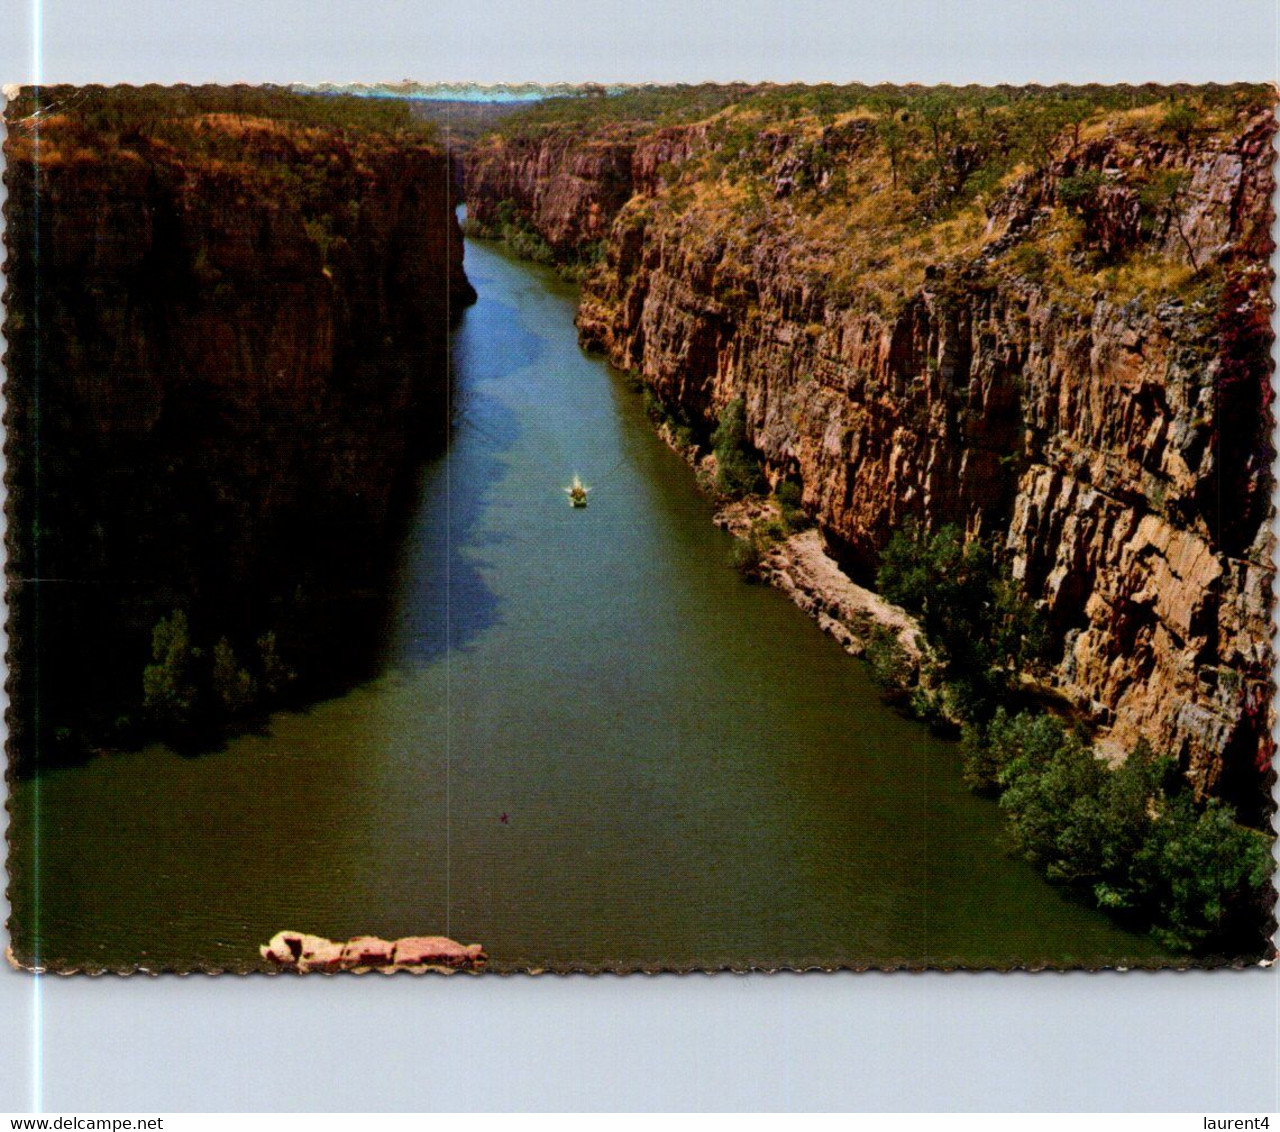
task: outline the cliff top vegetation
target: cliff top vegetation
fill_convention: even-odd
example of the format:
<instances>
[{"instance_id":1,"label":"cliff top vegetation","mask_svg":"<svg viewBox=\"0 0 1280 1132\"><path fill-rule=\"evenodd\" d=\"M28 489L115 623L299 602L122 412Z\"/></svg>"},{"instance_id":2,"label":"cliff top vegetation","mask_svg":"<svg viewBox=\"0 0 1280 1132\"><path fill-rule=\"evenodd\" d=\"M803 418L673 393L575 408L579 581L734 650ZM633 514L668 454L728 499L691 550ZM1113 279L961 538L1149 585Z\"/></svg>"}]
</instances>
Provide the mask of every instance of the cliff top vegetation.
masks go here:
<instances>
[{"instance_id":1,"label":"cliff top vegetation","mask_svg":"<svg viewBox=\"0 0 1280 1132\"><path fill-rule=\"evenodd\" d=\"M933 86L881 84L685 84L636 86L613 92L588 84L566 94L520 105L495 124L493 132L507 136L525 136L567 125L619 124L634 129L700 122L729 109L738 114L781 123L812 114L826 125L848 114L874 115L894 106L909 112L930 107L983 114L1010 111L1024 117L1033 110L1053 112L1052 107L1069 108L1068 119L1073 121L1077 112L1123 111L1155 106L1169 100L1206 99L1216 105L1253 104L1259 109L1270 103L1270 88L1264 84L1185 85L991 86Z\"/></svg>"},{"instance_id":2,"label":"cliff top vegetation","mask_svg":"<svg viewBox=\"0 0 1280 1132\"><path fill-rule=\"evenodd\" d=\"M536 137L559 129L589 126L593 128L612 127L624 133L639 133L647 129L696 122L749 98L764 87L741 84L677 84L669 86L642 86L611 93L599 86L583 85L570 93L527 104L498 123L493 132L505 137L518 138Z\"/></svg>"},{"instance_id":3,"label":"cliff top vegetation","mask_svg":"<svg viewBox=\"0 0 1280 1132\"><path fill-rule=\"evenodd\" d=\"M504 143L525 143L567 130L634 139L659 126L685 126L691 139L686 153L660 166L658 192L632 200L621 221L675 223L713 251L724 279L770 245L835 305L890 309L952 264L994 279L1017 277L1042 285L1068 304L1088 309L1099 290L1116 301L1191 295L1221 281L1217 261L1229 255L1216 225L1193 174L1207 151L1227 151L1275 101L1274 91L1263 83L1227 86L943 87L849 85L659 88L549 100L507 117L493 132ZM1243 244L1265 251L1267 232L1244 232Z\"/></svg>"},{"instance_id":4,"label":"cliff top vegetation","mask_svg":"<svg viewBox=\"0 0 1280 1132\"><path fill-rule=\"evenodd\" d=\"M264 156L280 170L288 162L338 148L367 152L405 144L434 144L436 124L414 117L407 101L327 94L301 94L275 87L165 87L152 85L139 87L64 86L24 87L8 104L5 114L8 135L5 148L10 161L31 160L38 144L40 165L50 168L68 162L100 160L105 155L153 158L166 148L181 152L184 161L231 164L247 162L260 169Z\"/></svg>"}]
</instances>

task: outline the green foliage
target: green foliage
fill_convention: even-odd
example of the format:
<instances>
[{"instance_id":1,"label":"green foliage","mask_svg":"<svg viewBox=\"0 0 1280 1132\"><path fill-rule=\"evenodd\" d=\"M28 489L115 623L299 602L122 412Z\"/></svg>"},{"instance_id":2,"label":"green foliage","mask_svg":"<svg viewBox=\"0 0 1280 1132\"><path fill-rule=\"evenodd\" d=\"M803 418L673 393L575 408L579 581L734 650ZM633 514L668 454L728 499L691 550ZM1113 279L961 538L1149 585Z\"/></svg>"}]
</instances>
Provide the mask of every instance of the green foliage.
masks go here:
<instances>
[{"instance_id":1,"label":"green foliage","mask_svg":"<svg viewBox=\"0 0 1280 1132\"><path fill-rule=\"evenodd\" d=\"M1107 215L1107 177L1101 169L1083 169L1072 175L1061 177L1056 186L1056 199L1070 213L1083 221L1081 244L1095 253L1092 260L1099 262L1116 259L1122 250L1117 244L1116 231L1108 232Z\"/></svg>"},{"instance_id":2,"label":"green foliage","mask_svg":"<svg viewBox=\"0 0 1280 1132\"><path fill-rule=\"evenodd\" d=\"M1073 98L1064 104L1061 111L1063 120L1072 131L1072 148L1080 145L1080 130L1084 123L1098 111L1087 98Z\"/></svg>"},{"instance_id":3,"label":"green foliage","mask_svg":"<svg viewBox=\"0 0 1280 1132\"><path fill-rule=\"evenodd\" d=\"M939 659L941 679L949 686L949 710L965 721L982 721L990 717L1017 672L1042 655L1047 644L1047 633L1039 611L1023 597L1019 588L1006 571L996 565L988 548L979 541L965 542L958 527L947 525L931 536L912 523L894 534L883 553L876 586L886 598L919 616L928 639Z\"/></svg>"},{"instance_id":4,"label":"green foliage","mask_svg":"<svg viewBox=\"0 0 1280 1132\"><path fill-rule=\"evenodd\" d=\"M671 415L668 409L652 387L645 385L642 389L642 402L645 413L649 420L655 425L659 425L669 420Z\"/></svg>"},{"instance_id":5,"label":"green foliage","mask_svg":"<svg viewBox=\"0 0 1280 1132\"><path fill-rule=\"evenodd\" d=\"M555 262L554 251L543 237L531 227L524 227L504 234L509 245L515 253L522 258L538 263L549 265Z\"/></svg>"},{"instance_id":6,"label":"green foliage","mask_svg":"<svg viewBox=\"0 0 1280 1132\"><path fill-rule=\"evenodd\" d=\"M1051 646L1051 636L1047 622L1039 607L1027 599L1020 585L1005 568L993 566L993 577L990 582L989 611L983 622L995 655L1003 659L1006 667L1016 670L1044 657Z\"/></svg>"},{"instance_id":7,"label":"green foliage","mask_svg":"<svg viewBox=\"0 0 1280 1132\"><path fill-rule=\"evenodd\" d=\"M928 91L916 104L915 113L923 125L931 142L935 160L941 162L944 143L950 143L959 132L959 117L957 103L954 94L947 88L941 87Z\"/></svg>"},{"instance_id":8,"label":"green foliage","mask_svg":"<svg viewBox=\"0 0 1280 1132\"><path fill-rule=\"evenodd\" d=\"M1228 808L1218 801L1196 804L1173 759L1156 757L1143 742L1114 770L1101 761L1082 735L1047 715L1027 712L1011 716L1001 707L986 726L967 726L963 743L966 779L978 789L1003 791L1000 798L1015 845L1030 859L1042 865L1050 879L1072 886L1103 909L1151 921L1162 944L1181 951L1237 953L1263 920L1262 905L1273 868L1267 837L1236 824Z\"/></svg>"},{"instance_id":9,"label":"green foliage","mask_svg":"<svg viewBox=\"0 0 1280 1132\"><path fill-rule=\"evenodd\" d=\"M596 87L579 88L541 100L512 113L498 124L496 132L509 137L537 136L550 131L611 124L636 129L700 120L760 89L742 84L675 84L670 86L654 86L607 89Z\"/></svg>"},{"instance_id":10,"label":"green foliage","mask_svg":"<svg viewBox=\"0 0 1280 1132\"><path fill-rule=\"evenodd\" d=\"M193 644L187 616L181 609L159 620L152 633L152 661L143 671L143 705L146 715L171 738L186 742L209 728L215 733L224 722L234 720L278 698L296 678L296 673L280 658L275 631L269 631L257 638L253 666L242 666L228 637L221 637L209 653Z\"/></svg>"},{"instance_id":11,"label":"green foliage","mask_svg":"<svg viewBox=\"0 0 1280 1132\"><path fill-rule=\"evenodd\" d=\"M1133 859L1132 877L1139 896L1151 905L1160 923L1156 935L1168 946L1205 953L1237 954L1239 947L1259 946L1261 934L1250 940L1251 926L1264 923L1275 864L1268 835L1236 825L1228 808L1217 799L1200 808L1185 793L1169 801Z\"/></svg>"},{"instance_id":12,"label":"green foliage","mask_svg":"<svg viewBox=\"0 0 1280 1132\"><path fill-rule=\"evenodd\" d=\"M145 711L159 724L169 726L183 726L190 723L198 701L194 667L200 652L192 647L187 617L184 611L176 610L169 616L161 619L152 630L152 663L145 667L143 675L143 703Z\"/></svg>"},{"instance_id":13,"label":"green foliage","mask_svg":"<svg viewBox=\"0 0 1280 1132\"><path fill-rule=\"evenodd\" d=\"M775 516L766 514L753 522L745 537L735 545L733 559L735 567L750 580L757 578L765 556L772 548L786 540L800 526L795 526L782 514ZM800 513L806 523L807 518Z\"/></svg>"},{"instance_id":14,"label":"green foliage","mask_svg":"<svg viewBox=\"0 0 1280 1132\"><path fill-rule=\"evenodd\" d=\"M1191 268L1198 273L1200 268L1194 245L1185 226L1183 207L1190 184L1190 174L1184 170L1159 170L1141 190L1139 198L1143 213L1143 227L1148 230L1158 230L1166 224L1172 225L1186 250Z\"/></svg>"},{"instance_id":15,"label":"green foliage","mask_svg":"<svg viewBox=\"0 0 1280 1132\"><path fill-rule=\"evenodd\" d=\"M791 532L787 523L780 517L770 517L759 520L755 525L755 529L762 540L771 545L785 540Z\"/></svg>"},{"instance_id":16,"label":"green foliage","mask_svg":"<svg viewBox=\"0 0 1280 1132\"><path fill-rule=\"evenodd\" d=\"M642 402L646 415L652 424L659 427L668 426L670 439L678 451L699 446L699 438L683 407L679 405L672 406L665 402L653 387L644 383L638 376L632 375L631 383L636 390L641 393Z\"/></svg>"},{"instance_id":17,"label":"green foliage","mask_svg":"<svg viewBox=\"0 0 1280 1132\"><path fill-rule=\"evenodd\" d=\"M1064 733L1060 722L1045 714L1023 713L1011 716L1003 706L997 709L991 721L986 725L966 724L962 738L962 750L965 778L970 786L982 792L997 792L1001 785L1008 765L1016 761L1026 765L1042 766L1052 758L1064 741Z\"/></svg>"},{"instance_id":18,"label":"green foliage","mask_svg":"<svg viewBox=\"0 0 1280 1132\"><path fill-rule=\"evenodd\" d=\"M1185 170L1158 170L1142 188L1139 195L1140 203L1149 213L1161 216L1177 206L1189 185L1190 179Z\"/></svg>"},{"instance_id":19,"label":"green foliage","mask_svg":"<svg viewBox=\"0 0 1280 1132\"><path fill-rule=\"evenodd\" d=\"M838 89L831 84L822 84L814 88L812 98L812 108L820 123L825 126L830 126L842 108L842 100Z\"/></svg>"},{"instance_id":20,"label":"green foliage","mask_svg":"<svg viewBox=\"0 0 1280 1132\"><path fill-rule=\"evenodd\" d=\"M784 482L778 491L779 511L777 515L765 514L755 520L744 538L735 545L733 558L735 567L751 581L759 576L760 567L766 554L774 547L788 539L792 534L809 526L812 520L799 508L800 488L796 485Z\"/></svg>"},{"instance_id":21,"label":"green foliage","mask_svg":"<svg viewBox=\"0 0 1280 1132\"><path fill-rule=\"evenodd\" d=\"M1015 272L1026 277L1033 282L1043 282L1051 262L1048 253L1042 248L1030 243L1023 243L1015 246L1009 255L1009 261Z\"/></svg>"},{"instance_id":22,"label":"green foliage","mask_svg":"<svg viewBox=\"0 0 1280 1132\"><path fill-rule=\"evenodd\" d=\"M908 688L914 677L914 665L894 633L882 626L876 626L865 644L864 658L870 667L872 679L894 699Z\"/></svg>"},{"instance_id":23,"label":"green foliage","mask_svg":"<svg viewBox=\"0 0 1280 1132\"><path fill-rule=\"evenodd\" d=\"M496 229L492 234L505 241L514 253L521 258L545 265L553 265L556 261L556 256L553 248L537 230L532 221L520 208L516 200L509 199L499 202L496 211Z\"/></svg>"},{"instance_id":24,"label":"green foliage","mask_svg":"<svg viewBox=\"0 0 1280 1132\"><path fill-rule=\"evenodd\" d=\"M1048 639L1042 618L980 544L965 544L957 528L945 527L932 536L910 526L889 541L877 580L885 596L919 615L936 656L938 683L922 680L911 696L912 711L927 721L957 716L964 720L962 751L965 780L977 791L999 795L1014 844L1054 880L1071 886L1102 908L1152 925L1165 947L1201 953L1239 954L1264 918L1264 891L1273 868L1267 837L1237 825L1229 809L1219 803L1196 804L1173 759L1156 757L1143 742L1114 770L1099 759L1085 735L1044 712L1009 712L1016 667L1044 653ZM867 655L877 679L891 688L900 677L900 664L887 640L873 640Z\"/></svg>"},{"instance_id":25,"label":"green foliage","mask_svg":"<svg viewBox=\"0 0 1280 1132\"><path fill-rule=\"evenodd\" d=\"M1164 115L1163 125L1165 130L1184 146L1190 146L1201 129L1200 115L1190 103L1184 100L1175 100Z\"/></svg>"},{"instance_id":26,"label":"green foliage","mask_svg":"<svg viewBox=\"0 0 1280 1132\"><path fill-rule=\"evenodd\" d=\"M1067 124L1060 106L1051 100L1038 103L1032 103L1020 108L1014 119L1014 125L1023 153L1038 164L1047 164L1053 160L1060 139Z\"/></svg>"},{"instance_id":27,"label":"green foliage","mask_svg":"<svg viewBox=\"0 0 1280 1132\"><path fill-rule=\"evenodd\" d=\"M781 509L785 512L799 510L801 506L803 491L799 484L786 480L779 482L775 490L775 497Z\"/></svg>"},{"instance_id":28,"label":"green foliage","mask_svg":"<svg viewBox=\"0 0 1280 1132\"><path fill-rule=\"evenodd\" d=\"M597 239L580 244L571 252L566 260L557 263L558 272L561 276L574 282L583 282L598 265L606 261L606 246L604 240Z\"/></svg>"},{"instance_id":29,"label":"green foliage","mask_svg":"<svg viewBox=\"0 0 1280 1132\"><path fill-rule=\"evenodd\" d=\"M912 138L910 130L898 117L898 112L894 110L883 117L877 122L877 134L890 161L892 188L896 190L898 186L899 169L904 152L909 148Z\"/></svg>"},{"instance_id":30,"label":"green foliage","mask_svg":"<svg viewBox=\"0 0 1280 1132\"><path fill-rule=\"evenodd\" d=\"M227 638L223 637L216 644L213 654L212 684L214 693L227 713L232 716L240 715L252 706L257 697L257 684L250 673L239 666L233 649Z\"/></svg>"},{"instance_id":31,"label":"green foliage","mask_svg":"<svg viewBox=\"0 0 1280 1132\"><path fill-rule=\"evenodd\" d=\"M747 537L736 542L732 552L732 562L735 569L749 581L754 581L758 579L764 555L764 550L757 532L751 531Z\"/></svg>"},{"instance_id":32,"label":"green foliage","mask_svg":"<svg viewBox=\"0 0 1280 1132\"><path fill-rule=\"evenodd\" d=\"M719 415L717 427L710 438L717 463L716 482L717 490L730 497L738 497L759 490L763 481L761 469L747 438L745 404L741 398L735 398L726 405Z\"/></svg>"},{"instance_id":33,"label":"green foliage","mask_svg":"<svg viewBox=\"0 0 1280 1132\"><path fill-rule=\"evenodd\" d=\"M279 657L276 632L270 631L257 638L257 644L261 688L270 698L280 694L296 679L297 674Z\"/></svg>"},{"instance_id":34,"label":"green foliage","mask_svg":"<svg viewBox=\"0 0 1280 1132\"><path fill-rule=\"evenodd\" d=\"M268 118L310 127L321 127L353 134L381 133L432 141L436 133L434 124L414 119L409 101L390 97L365 97L335 93L303 92L277 86L261 85L179 87L154 85L105 87L93 85L78 87L60 85L40 88L24 87L10 112L17 117L28 117L39 106L61 105L74 108L76 116L90 132L100 135L138 129L155 129L158 124L215 114Z\"/></svg>"},{"instance_id":35,"label":"green foliage","mask_svg":"<svg viewBox=\"0 0 1280 1132\"><path fill-rule=\"evenodd\" d=\"M784 480L779 482L774 493L780 512L781 522L787 534L798 532L811 526L814 520L802 509L803 491L800 485L791 481Z\"/></svg>"},{"instance_id":36,"label":"green foliage","mask_svg":"<svg viewBox=\"0 0 1280 1132\"><path fill-rule=\"evenodd\" d=\"M795 176L796 187L800 190L814 189L823 183L825 174L832 172L834 163L831 155L819 139L808 143L803 143L797 148L796 157L799 163Z\"/></svg>"},{"instance_id":37,"label":"green foliage","mask_svg":"<svg viewBox=\"0 0 1280 1132\"><path fill-rule=\"evenodd\" d=\"M332 218L328 216L319 216L312 218L304 219L304 228L308 237L316 246L320 254L322 262L328 262L330 249L334 238Z\"/></svg>"},{"instance_id":38,"label":"green foliage","mask_svg":"<svg viewBox=\"0 0 1280 1132\"><path fill-rule=\"evenodd\" d=\"M1106 182L1105 176L1100 169L1086 169L1074 175L1061 178L1057 185L1057 199L1070 211L1078 215L1085 215L1097 201L1100 193Z\"/></svg>"},{"instance_id":39,"label":"green foliage","mask_svg":"<svg viewBox=\"0 0 1280 1132\"><path fill-rule=\"evenodd\" d=\"M1100 800L1106 769L1079 735L1065 729L1049 715L1024 713L1010 720L1000 718L999 712L989 729L989 742L993 753L989 762L998 767L998 783L1004 790L999 804L1008 813L1014 840L1025 855L1043 865L1051 879L1073 881L1091 878L1098 874L1104 832Z\"/></svg>"},{"instance_id":40,"label":"green foliage","mask_svg":"<svg viewBox=\"0 0 1280 1132\"><path fill-rule=\"evenodd\" d=\"M957 564L964 551L956 527L947 527L932 538L913 521L908 521L905 529L894 532L883 553L877 577L878 588L888 599L916 613L924 613L929 607L931 598L951 567Z\"/></svg>"}]
</instances>

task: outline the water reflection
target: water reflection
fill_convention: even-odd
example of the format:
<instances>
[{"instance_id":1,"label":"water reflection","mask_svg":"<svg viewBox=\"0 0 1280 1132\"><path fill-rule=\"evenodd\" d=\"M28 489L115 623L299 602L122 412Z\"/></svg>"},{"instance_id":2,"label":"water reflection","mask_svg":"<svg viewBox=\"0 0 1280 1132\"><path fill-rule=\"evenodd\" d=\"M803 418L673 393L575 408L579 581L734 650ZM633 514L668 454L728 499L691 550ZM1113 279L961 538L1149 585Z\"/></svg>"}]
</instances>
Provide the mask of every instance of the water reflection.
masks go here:
<instances>
[{"instance_id":1,"label":"water reflection","mask_svg":"<svg viewBox=\"0 0 1280 1132\"><path fill-rule=\"evenodd\" d=\"M505 459L521 434L516 416L496 398L482 394L473 383L459 381L454 375L453 423L448 451L422 469L414 518L396 575L385 662L389 667L420 666L437 660L450 648L465 647L498 620L497 596L485 581L475 555L465 552L478 544L477 524L506 470ZM453 369L465 373L471 365L482 368L475 351L476 338L491 334L509 357L533 359L537 340L519 328L509 307L483 299L465 315L454 337Z\"/></svg>"}]
</instances>

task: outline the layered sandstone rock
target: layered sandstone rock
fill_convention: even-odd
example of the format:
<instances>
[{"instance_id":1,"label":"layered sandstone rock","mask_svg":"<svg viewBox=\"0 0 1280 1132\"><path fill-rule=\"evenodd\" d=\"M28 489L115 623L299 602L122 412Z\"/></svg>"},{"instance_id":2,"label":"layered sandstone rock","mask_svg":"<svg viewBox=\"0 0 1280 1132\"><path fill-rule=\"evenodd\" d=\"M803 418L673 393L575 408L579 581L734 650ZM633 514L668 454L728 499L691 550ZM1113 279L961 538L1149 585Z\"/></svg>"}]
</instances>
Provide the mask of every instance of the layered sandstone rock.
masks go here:
<instances>
[{"instance_id":1,"label":"layered sandstone rock","mask_svg":"<svg viewBox=\"0 0 1280 1132\"><path fill-rule=\"evenodd\" d=\"M464 176L469 217L483 227L496 225L499 205L510 201L560 255L573 254L586 245L609 237L616 215L635 192L653 192L663 187L665 170L681 162L705 144L706 126L700 125L668 127L640 133L622 126L588 135L569 129L525 137L485 139L466 151Z\"/></svg>"},{"instance_id":2,"label":"layered sandstone rock","mask_svg":"<svg viewBox=\"0 0 1280 1132\"><path fill-rule=\"evenodd\" d=\"M568 134L535 142L495 141L467 159L467 182L473 187L468 199L468 217L483 226L498 221L497 206L512 200L558 253L606 236L617 212L632 194L631 163L635 144L625 139L588 138Z\"/></svg>"},{"instance_id":3,"label":"layered sandstone rock","mask_svg":"<svg viewBox=\"0 0 1280 1132\"><path fill-rule=\"evenodd\" d=\"M878 594L853 582L830 555L818 530L811 529L790 536L764 553L758 572L761 579L781 590L851 655L862 657L878 632L888 632L896 642L908 670L918 671L922 658L923 631L918 621L903 609L890 603ZM740 524L735 517L723 511L715 516L716 524L747 538L750 526Z\"/></svg>"}]
</instances>

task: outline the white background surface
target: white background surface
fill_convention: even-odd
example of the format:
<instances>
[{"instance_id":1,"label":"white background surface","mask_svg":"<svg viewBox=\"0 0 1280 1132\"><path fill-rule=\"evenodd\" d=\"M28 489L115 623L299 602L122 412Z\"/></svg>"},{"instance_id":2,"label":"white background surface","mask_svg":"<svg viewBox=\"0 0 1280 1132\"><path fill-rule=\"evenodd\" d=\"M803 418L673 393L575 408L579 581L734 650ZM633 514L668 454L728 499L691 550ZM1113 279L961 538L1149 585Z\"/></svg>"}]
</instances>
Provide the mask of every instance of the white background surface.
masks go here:
<instances>
[{"instance_id":1,"label":"white background surface","mask_svg":"<svg viewBox=\"0 0 1280 1132\"><path fill-rule=\"evenodd\" d=\"M1276 1111L1280 986L1275 971L1139 974L738 976L468 979L77 978L36 980L0 970L0 1112L30 1109L40 1079L46 1111L385 1110L544 1108L935 1109ZM1276 10L1264 0L1039 0L843 0L623 3L612 0L362 0L46 0L38 23L30 0L9 0L0 15L0 80L19 83L35 77L34 28L41 26L43 80L80 82L476 80L481 81L667 81L734 80L1024 82L1270 80L1276 73ZM43 1044L36 1049L37 994L42 998Z\"/></svg>"}]
</instances>

